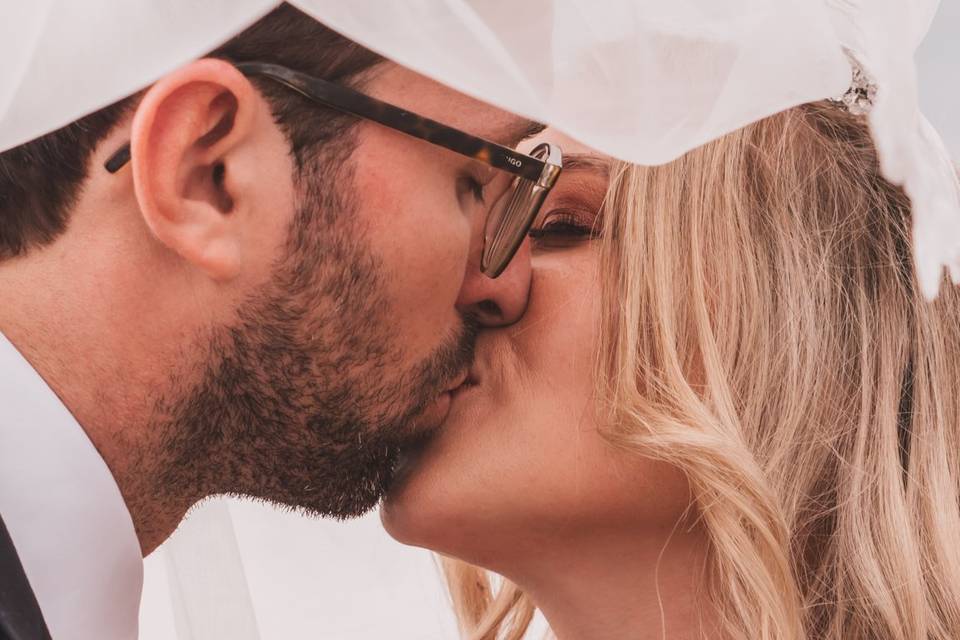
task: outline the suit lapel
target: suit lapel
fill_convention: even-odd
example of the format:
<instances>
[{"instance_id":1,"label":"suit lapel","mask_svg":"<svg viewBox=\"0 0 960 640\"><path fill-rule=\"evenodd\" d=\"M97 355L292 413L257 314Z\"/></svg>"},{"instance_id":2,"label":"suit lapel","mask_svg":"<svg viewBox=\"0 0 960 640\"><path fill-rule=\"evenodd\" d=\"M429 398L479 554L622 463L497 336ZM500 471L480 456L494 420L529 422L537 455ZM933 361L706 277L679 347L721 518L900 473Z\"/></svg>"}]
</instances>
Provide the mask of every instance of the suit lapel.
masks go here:
<instances>
[{"instance_id":1,"label":"suit lapel","mask_svg":"<svg viewBox=\"0 0 960 640\"><path fill-rule=\"evenodd\" d=\"M0 518L0 640L50 640L50 636L39 607L2 518Z\"/></svg>"}]
</instances>

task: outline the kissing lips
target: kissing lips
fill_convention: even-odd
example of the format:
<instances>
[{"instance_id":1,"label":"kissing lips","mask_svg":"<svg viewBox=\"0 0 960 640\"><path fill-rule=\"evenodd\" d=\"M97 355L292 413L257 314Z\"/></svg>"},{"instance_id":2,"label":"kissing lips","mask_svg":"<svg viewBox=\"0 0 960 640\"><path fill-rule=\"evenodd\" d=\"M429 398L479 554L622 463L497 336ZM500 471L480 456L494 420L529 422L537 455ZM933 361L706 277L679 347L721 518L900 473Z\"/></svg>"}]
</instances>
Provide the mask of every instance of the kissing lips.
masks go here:
<instances>
[{"instance_id":1,"label":"kissing lips","mask_svg":"<svg viewBox=\"0 0 960 640\"><path fill-rule=\"evenodd\" d=\"M464 370L461 374L454 379L453 384L446 389L443 393L455 394L461 387L469 382L470 378L470 373L468 370Z\"/></svg>"},{"instance_id":2,"label":"kissing lips","mask_svg":"<svg viewBox=\"0 0 960 640\"><path fill-rule=\"evenodd\" d=\"M441 414L436 422L431 421L431 427L417 430L417 437L410 439L401 446L394 466L390 486L401 485L406 477L417 465L424 452L443 427L443 423L447 420L454 399L478 384L473 369L464 372L452 381L451 385L439 395L438 400L435 406L439 408Z\"/></svg>"}]
</instances>

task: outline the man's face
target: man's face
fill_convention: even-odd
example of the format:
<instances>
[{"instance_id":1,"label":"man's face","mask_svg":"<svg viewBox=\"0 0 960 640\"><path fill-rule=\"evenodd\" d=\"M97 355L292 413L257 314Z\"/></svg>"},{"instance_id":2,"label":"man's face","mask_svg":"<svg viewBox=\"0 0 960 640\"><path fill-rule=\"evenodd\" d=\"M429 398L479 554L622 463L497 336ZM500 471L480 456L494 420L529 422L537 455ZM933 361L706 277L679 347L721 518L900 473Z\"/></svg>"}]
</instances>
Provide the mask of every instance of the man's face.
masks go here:
<instances>
[{"instance_id":1,"label":"man's face","mask_svg":"<svg viewBox=\"0 0 960 640\"><path fill-rule=\"evenodd\" d=\"M326 145L295 178L296 212L267 284L257 288L237 310L237 322L212 330L200 382L172 392L160 402L170 473L161 484L175 489L183 482L201 488L202 493L245 494L324 515L354 517L375 506L388 484L399 453L427 438L447 414L451 391L461 383L473 358L474 337L480 324L510 324L524 311L529 284L529 260L524 250L498 281L479 275L480 232L489 201L482 202L473 188L493 177L485 165L374 123L361 122L342 140ZM368 94L465 131L513 146L530 131L530 123L465 97L395 65L385 65L363 89Z\"/></svg>"}]
</instances>

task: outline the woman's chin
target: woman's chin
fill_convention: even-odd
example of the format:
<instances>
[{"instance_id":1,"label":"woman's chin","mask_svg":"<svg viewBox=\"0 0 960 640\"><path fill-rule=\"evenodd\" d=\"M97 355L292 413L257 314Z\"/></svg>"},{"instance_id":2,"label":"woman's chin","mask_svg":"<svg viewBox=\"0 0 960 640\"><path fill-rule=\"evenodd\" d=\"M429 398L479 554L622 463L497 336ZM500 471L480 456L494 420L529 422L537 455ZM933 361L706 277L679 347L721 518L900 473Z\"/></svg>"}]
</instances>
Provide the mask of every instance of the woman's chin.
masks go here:
<instances>
[{"instance_id":1,"label":"woman's chin","mask_svg":"<svg viewBox=\"0 0 960 640\"><path fill-rule=\"evenodd\" d=\"M428 453L438 435L430 439L404 450L401 454L388 490L384 498L380 511L381 522L386 530L393 538L402 543L415 546L426 546L423 542L429 538L427 529L437 516L436 501L431 499L429 485L430 468L431 462Z\"/></svg>"},{"instance_id":2,"label":"woman's chin","mask_svg":"<svg viewBox=\"0 0 960 640\"><path fill-rule=\"evenodd\" d=\"M408 545L417 546L414 540L410 535L410 527L406 523L406 515L401 501L398 501L394 496L394 489L391 489L390 493L384 500L380 508L379 513L382 525L389 535L400 543Z\"/></svg>"},{"instance_id":3,"label":"woman's chin","mask_svg":"<svg viewBox=\"0 0 960 640\"><path fill-rule=\"evenodd\" d=\"M380 514L384 528L396 540L405 544L443 550L447 548L445 544L453 532L466 526L482 497L478 494L482 490L470 480L479 478L483 473L477 467L478 458L483 459L483 452L474 448L471 456L464 456L461 438L453 431L459 431L464 425L447 423L428 440L402 453L393 479L383 501ZM471 423L465 426L472 430L479 426Z\"/></svg>"},{"instance_id":4,"label":"woman's chin","mask_svg":"<svg viewBox=\"0 0 960 640\"><path fill-rule=\"evenodd\" d=\"M441 499L431 497L433 492L425 488L417 468L411 468L393 484L385 497L380 509L380 516L383 527L392 538L403 544L431 549L437 551L447 550L447 539L451 531L451 520L457 516L441 503Z\"/></svg>"}]
</instances>

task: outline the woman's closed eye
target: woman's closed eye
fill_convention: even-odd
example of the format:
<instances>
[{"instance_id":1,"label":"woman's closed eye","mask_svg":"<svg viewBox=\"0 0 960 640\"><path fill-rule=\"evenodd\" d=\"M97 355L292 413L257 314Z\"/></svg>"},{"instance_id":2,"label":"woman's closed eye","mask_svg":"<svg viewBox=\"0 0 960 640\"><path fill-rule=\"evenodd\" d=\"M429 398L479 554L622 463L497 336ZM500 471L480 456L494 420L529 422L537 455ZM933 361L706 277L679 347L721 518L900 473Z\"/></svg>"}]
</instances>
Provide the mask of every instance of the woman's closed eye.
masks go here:
<instances>
[{"instance_id":1,"label":"woman's closed eye","mask_svg":"<svg viewBox=\"0 0 960 640\"><path fill-rule=\"evenodd\" d=\"M576 246L599 237L602 229L600 212L605 195L608 179L605 171L595 170L592 163L584 167L580 163L576 163L572 170L562 175L559 182L544 203L537 222L528 233L534 250L562 249Z\"/></svg>"},{"instance_id":2,"label":"woman's closed eye","mask_svg":"<svg viewBox=\"0 0 960 640\"><path fill-rule=\"evenodd\" d=\"M535 248L559 248L568 247L598 237L597 213L585 210L567 209L554 209L544 214L542 223L535 228L531 228L528 234L533 241Z\"/></svg>"}]
</instances>

